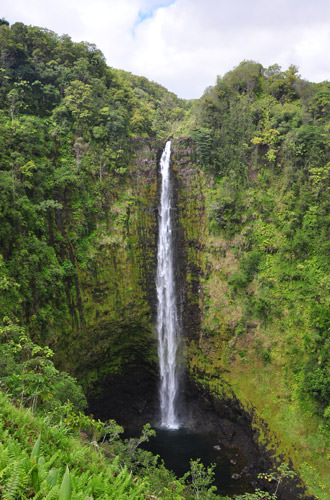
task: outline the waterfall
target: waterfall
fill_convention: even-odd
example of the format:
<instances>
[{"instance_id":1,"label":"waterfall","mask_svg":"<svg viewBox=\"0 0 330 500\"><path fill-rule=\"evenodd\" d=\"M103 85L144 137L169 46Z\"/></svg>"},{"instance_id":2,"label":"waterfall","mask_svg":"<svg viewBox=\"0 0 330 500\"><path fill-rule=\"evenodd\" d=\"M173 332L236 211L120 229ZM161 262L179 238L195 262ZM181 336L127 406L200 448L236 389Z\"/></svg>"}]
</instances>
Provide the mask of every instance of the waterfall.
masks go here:
<instances>
[{"instance_id":1,"label":"waterfall","mask_svg":"<svg viewBox=\"0 0 330 500\"><path fill-rule=\"evenodd\" d=\"M171 140L167 142L160 161L161 179L161 192L159 210L159 229L156 284L157 292L157 317L158 351L160 374L160 396L161 426L170 429L176 429L180 427L176 406L179 381L178 370L178 349L180 337L175 288L174 267L173 236L171 207L172 197L172 187L170 179L170 168Z\"/></svg>"}]
</instances>

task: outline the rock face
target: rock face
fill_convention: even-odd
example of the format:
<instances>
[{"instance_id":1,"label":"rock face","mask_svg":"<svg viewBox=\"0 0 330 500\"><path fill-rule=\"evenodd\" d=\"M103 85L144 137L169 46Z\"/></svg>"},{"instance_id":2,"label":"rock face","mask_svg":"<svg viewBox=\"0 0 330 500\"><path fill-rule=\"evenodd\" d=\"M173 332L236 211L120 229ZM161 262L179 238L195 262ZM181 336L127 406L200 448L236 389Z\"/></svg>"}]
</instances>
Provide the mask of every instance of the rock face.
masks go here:
<instances>
[{"instance_id":1,"label":"rock face","mask_svg":"<svg viewBox=\"0 0 330 500\"><path fill-rule=\"evenodd\" d=\"M141 425L147 421L155 422L158 418L158 365L155 329L156 307L155 278L157 262L158 220L159 188L160 184L159 161L165 142L158 139L139 138L131 140L132 158L126 190L130 192L131 203L125 202L119 207L127 222L117 231L118 245L114 246L112 241L105 237L104 244L96 256L98 263L99 276L88 275L88 286L93 293L90 306L95 309L89 330L98 348L93 358L89 352L90 336L86 340L84 349L88 356L83 356L79 368L92 383L88 382L90 409L100 418L114 418L127 427ZM198 297L200 271L197 264L199 251L198 236L203 224L203 198L201 188L201 175L196 166L196 148L190 137L172 140L171 164L173 171L175 206L175 227L176 279L178 291L179 312L182 319L182 330L185 338L197 336L200 323ZM119 358L119 367L113 367L111 360ZM129 301L122 296L127 293L133 298ZM120 296L115 301L114 292ZM86 282L81 286L86 289Z\"/></svg>"},{"instance_id":2,"label":"rock face","mask_svg":"<svg viewBox=\"0 0 330 500\"><path fill-rule=\"evenodd\" d=\"M176 211L176 251L178 262L178 285L179 304L182 321L182 328L184 337L189 339L196 338L200 329L200 314L199 299L201 270L199 265L201 244L200 244L204 221L204 199L202 190L204 181L201 171L197 168L196 162L197 152L196 147L190 138L181 138L173 142L172 162L173 166L175 183Z\"/></svg>"},{"instance_id":3,"label":"rock face","mask_svg":"<svg viewBox=\"0 0 330 500\"><path fill-rule=\"evenodd\" d=\"M157 253L158 203L158 159L164 144L162 140L136 139L129 144L128 167L122 176L114 177L114 186L106 193L107 206L104 210L105 217L91 236L84 249L84 266L76 265L76 289L79 293L80 320L67 325L67 333L59 332L54 348L58 366L77 376L87 392L91 409L94 413L104 417L119 416L118 407L135 408L138 416L144 404L139 395L151 395L147 400L154 401L157 397L157 349L154 330L155 292L155 274ZM77 256L74 252L73 261L78 262ZM120 397L126 390L127 398Z\"/></svg>"}]
</instances>

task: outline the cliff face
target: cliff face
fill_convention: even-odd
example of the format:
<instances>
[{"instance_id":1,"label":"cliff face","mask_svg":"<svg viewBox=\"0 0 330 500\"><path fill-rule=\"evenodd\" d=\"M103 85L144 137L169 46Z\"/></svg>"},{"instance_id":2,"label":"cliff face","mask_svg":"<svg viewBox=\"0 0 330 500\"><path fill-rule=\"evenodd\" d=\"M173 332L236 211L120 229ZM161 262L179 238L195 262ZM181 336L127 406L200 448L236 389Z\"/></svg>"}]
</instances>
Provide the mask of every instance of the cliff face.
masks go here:
<instances>
[{"instance_id":1,"label":"cliff face","mask_svg":"<svg viewBox=\"0 0 330 500\"><path fill-rule=\"evenodd\" d=\"M226 187L226 181L216 185L212 176L204 172L195 160L195 147L187 140L174 141L172 159L176 182L178 279L183 328L186 348L186 370L187 376L186 395L193 408L196 391L209 402L211 408L220 418L227 416L232 423L231 411L239 412L243 421L247 413L251 416L250 423L259 442L266 446L277 461L290 461L308 488L308 492L323 499L328 486L328 476L324 460L324 451L327 446L326 428L315 412L306 418L306 407L298 402L300 378L293 362L294 352L298 353L299 335L306 339L308 323L302 310L311 307L307 299L299 294L299 287L303 287L309 277L298 275L302 267L298 261L294 279L288 288L286 274L271 264L284 238L279 229L261 222L262 216L258 217L259 187L256 182L238 189L241 200L240 212L235 205L235 196ZM298 340L292 345L292 335ZM283 210L280 204L276 210ZM287 291L292 291L293 299ZM199 407L204 406L199 399ZM195 418L199 418L197 410ZM271 186L268 195L272 193Z\"/></svg>"},{"instance_id":2,"label":"cliff face","mask_svg":"<svg viewBox=\"0 0 330 500\"><path fill-rule=\"evenodd\" d=\"M73 251L72 259L76 266L76 273L73 305L71 309L72 320L66 335L59 334L52 342L58 363L62 368L77 375L87 390L93 411L104 417L113 416L126 421L129 415L127 408L131 408L133 418L143 413L143 419L156 415L158 406L157 395L158 373L157 346L155 332L156 303L155 280L157 253L159 186L159 161L164 145L164 140L142 138L131 140L129 165L123 181L109 195L109 205L105 216L91 235L83 257L84 266L79 263L77 253ZM197 337L200 326L199 304L201 235L203 231L204 198L202 193L204 180L203 176L196 166L196 148L190 138L173 139L171 160L173 172L175 212L176 278L184 338L192 339Z\"/></svg>"},{"instance_id":3,"label":"cliff face","mask_svg":"<svg viewBox=\"0 0 330 500\"><path fill-rule=\"evenodd\" d=\"M157 376L157 362L156 341L154 333L155 288L154 281L157 251L157 210L158 204L157 161L164 141L142 139L132 141L129 165L124 181L113 189L106 217L91 236L91 244L88 249L88 255L84 257L85 266L77 268L83 319L76 328L75 324L67 338L60 337L56 346L57 358L62 367L76 374L84 385L89 395L93 408L97 410L99 397L109 400L109 407L100 409L99 414L103 416L116 415L115 407L120 407L121 396L130 399L140 392L154 395ZM123 398L123 407L127 406ZM107 394L111 387L111 395Z\"/></svg>"},{"instance_id":4,"label":"cliff face","mask_svg":"<svg viewBox=\"0 0 330 500\"><path fill-rule=\"evenodd\" d=\"M324 452L327 448L327 429L309 402L299 403L299 391L303 390L301 384L301 338L308 339L315 325L306 321L307 312L311 306L308 297L301 295L301 289L309 278L299 274L303 266L290 260L292 267L296 269L294 279L288 284L284 259L276 269L271 260L276 261L278 249L285 236L261 223L254 201L258 187L241 188L242 212L236 221L237 213L232 209L233 197L220 185L213 182L211 178L197 168L191 175L182 169L180 197L183 202L179 226L182 233L182 284L186 290L183 315L186 339L186 367L189 378L195 384L194 388L208 400L211 394L211 406L221 417L234 409L241 408L251 416L251 425L259 442L268 448L276 461L288 461L306 485L308 493L326 499L329 478L324 459ZM220 229L231 224L235 227L230 232ZM216 217L216 230L213 225ZM288 497L295 498L292 492Z\"/></svg>"},{"instance_id":5,"label":"cliff face","mask_svg":"<svg viewBox=\"0 0 330 500\"><path fill-rule=\"evenodd\" d=\"M200 311L199 302L201 274L201 254L205 220L204 211L204 196L203 191L205 184L205 179L197 164L196 157L196 147L191 139L182 138L174 141L172 159L175 183L176 228L177 232L176 245L176 252L178 263L178 299L184 337L190 340L198 336L200 328Z\"/></svg>"}]
</instances>

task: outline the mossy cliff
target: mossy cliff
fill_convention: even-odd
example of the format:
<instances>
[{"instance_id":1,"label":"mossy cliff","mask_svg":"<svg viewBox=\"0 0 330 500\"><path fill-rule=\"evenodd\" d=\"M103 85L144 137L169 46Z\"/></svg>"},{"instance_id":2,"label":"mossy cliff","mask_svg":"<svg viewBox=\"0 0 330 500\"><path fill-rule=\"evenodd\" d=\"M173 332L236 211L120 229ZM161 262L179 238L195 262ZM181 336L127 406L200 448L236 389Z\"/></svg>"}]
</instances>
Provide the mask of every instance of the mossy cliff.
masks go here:
<instances>
[{"instance_id":1,"label":"mossy cliff","mask_svg":"<svg viewBox=\"0 0 330 500\"><path fill-rule=\"evenodd\" d=\"M267 69L252 61L243 61L236 69L217 79L216 86L208 88L193 110L191 132L197 143L200 162L204 177L204 210L199 214L204 223L196 249L196 267L200 269L200 329L198 338L189 342L187 359L191 374L203 389L228 400L233 394L252 415L262 441L269 442L274 450L290 459L311 492L318 498L328 499L330 483L327 462L329 446L330 388L329 329L330 325L329 304L329 134L330 90L329 83L312 84L302 80L294 66L283 72L276 65Z\"/></svg>"},{"instance_id":2,"label":"mossy cliff","mask_svg":"<svg viewBox=\"0 0 330 500\"><path fill-rule=\"evenodd\" d=\"M229 407L242 410L241 418L248 414L258 442L269 450L275 460L289 460L308 488L308 493L323 499L327 498L329 477L324 457L327 447L327 428L318 416L312 403L302 399L301 378L292 358L301 356L298 346L300 337L306 340L311 323L303 309L309 307L300 292L308 283L309 291L311 276L298 274L302 268L299 262L293 263L290 271L277 260L275 248L281 250L280 228L257 215L260 206L256 191L260 189L254 176L249 187L240 190L238 200L226 179L219 183L201 167L196 156L196 146L191 140L179 139L173 143L172 161L176 190L176 208L178 289L186 351L187 389L194 383L194 389L206 398L219 416L230 415ZM290 284L290 293L284 299L283 279L287 290L287 280L283 274L294 272L296 277ZM264 196L270 199L276 192L271 183ZM279 221L284 208L279 203L277 210Z\"/></svg>"},{"instance_id":3,"label":"mossy cliff","mask_svg":"<svg viewBox=\"0 0 330 500\"><path fill-rule=\"evenodd\" d=\"M78 322L73 323L73 327L67 336L59 336L55 348L58 359L62 367L76 374L86 388L94 407L101 394L103 402L110 388L112 392L110 405L121 406L116 399L115 384L126 387L136 393L153 392L157 375L157 362L156 343L153 325L154 321L155 296L154 283L157 247L158 205L157 159L165 141L137 139L130 142L131 156L124 178L120 185L112 188L111 199L105 219L99 223L79 257L84 264L76 266L81 309ZM102 408L101 414L109 414L110 408Z\"/></svg>"},{"instance_id":4,"label":"mossy cliff","mask_svg":"<svg viewBox=\"0 0 330 500\"><path fill-rule=\"evenodd\" d=\"M179 313L185 338L195 338L200 329L199 292L200 288L200 243L204 225L203 215L204 211L204 198L203 191L204 183L203 176L198 166L196 145L191 139L184 137L173 141L171 161L174 175L174 199L175 209L174 213L176 230L175 247L177 270L177 286Z\"/></svg>"},{"instance_id":5,"label":"mossy cliff","mask_svg":"<svg viewBox=\"0 0 330 500\"><path fill-rule=\"evenodd\" d=\"M298 369L301 357L301 342L306 342L314 328L308 317L309 305L301 290L309 294L311 275L301 274L302 266L299 262L293 263L291 271L275 257L276 253L269 249L280 244L280 234L256 217L258 208L254 204L254 186L241 193L249 201L243 206L240 223L228 232L219 229L228 209L232 211L233 194L226 190L225 182L216 185L212 177L197 169L189 182L189 189L181 193L182 199L189 197L192 211L182 213L180 219L184 234L186 262L186 287L189 297L189 287L194 286L193 303L198 313L198 329L186 324L187 371L201 393L212 397L214 409L219 401L224 401L227 406L239 404L250 416L259 442L268 448L273 456L290 461L306 485L309 493L325 500L328 496L329 476L325 458L328 444L326 423L318 416L312 402L301 398L304 393L303 375ZM295 277L290 283L290 292L284 300L284 285L288 291L288 275L294 272ZM194 216L194 204L198 204L198 216ZM192 282L189 270L194 270ZM278 206L279 213L284 207Z\"/></svg>"},{"instance_id":6,"label":"mossy cliff","mask_svg":"<svg viewBox=\"0 0 330 500\"><path fill-rule=\"evenodd\" d=\"M158 231L159 175L159 162L165 140L140 138L131 141L132 155L125 181L111 208L111 222L107 226L99 227L89 251L90 265L79 271L78 275L84 321L80 326L80 331L67 340L69 347L57 345L56 351L64 353L68 369L75 365L80 379L84 381L88 389L91 408L101 416L114 415L127 425L135 418L135 426L139 418L154 420L158 410L158 365L155 327L156 307L155 281ZM200 215L204 211L203 176L197 166L197 154L196 147L191 138L172 139L171 165L173 170L176 238L176 266L178 299L184 337L197 338L200 327L199 300L198 295L200 290L199 243L204 222Z\"/></svg>"}]
</instances>

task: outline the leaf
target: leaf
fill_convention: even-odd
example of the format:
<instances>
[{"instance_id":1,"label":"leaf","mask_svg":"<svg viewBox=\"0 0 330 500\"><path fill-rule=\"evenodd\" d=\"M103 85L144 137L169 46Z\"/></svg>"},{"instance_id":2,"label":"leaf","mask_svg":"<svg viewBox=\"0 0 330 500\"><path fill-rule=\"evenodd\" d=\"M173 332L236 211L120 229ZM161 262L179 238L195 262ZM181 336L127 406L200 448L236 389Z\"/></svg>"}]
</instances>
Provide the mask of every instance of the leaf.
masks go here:
<instances>
[{"instance_id":1,"label":"leaf","mask_svg":"<svg viewBox=\"0 0 330 500\"><path fill-rule=\"evenodd\" d=\"M40 488L39 477L38 465L36 464L35 464L32 469L31 472L31 479L34 490L36 493L39 492Z\"/></svg>"},{"instance_id":2,"label":"leaf","mask_svg":"<svg viewBox=\"0 0 330 500\"><path fill-rule=\"evenodd\" d=\"M71 478L70 473L68 467L67 467L64 475L63 478L61 486L58 500L71 500L72 487L71 482Z\"/></svg>"},{"instance_id":3,"label":"leaf","mask_svg":"<svg viewBox=\"0 0 330 500\"><path fill-rule=\"evenodd\" d=\"M31 453L31 458L33 462L37 464L39 459L40 451L41 438L41 434L40 434L35 444Z\"/></svg>"}]
</instances>

